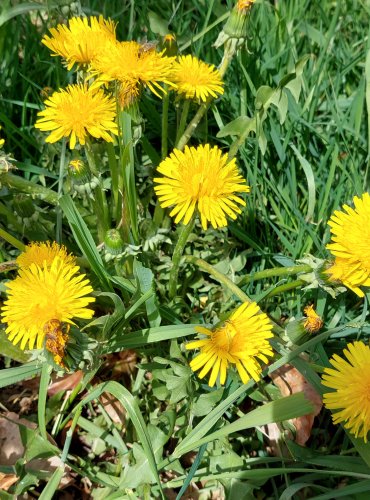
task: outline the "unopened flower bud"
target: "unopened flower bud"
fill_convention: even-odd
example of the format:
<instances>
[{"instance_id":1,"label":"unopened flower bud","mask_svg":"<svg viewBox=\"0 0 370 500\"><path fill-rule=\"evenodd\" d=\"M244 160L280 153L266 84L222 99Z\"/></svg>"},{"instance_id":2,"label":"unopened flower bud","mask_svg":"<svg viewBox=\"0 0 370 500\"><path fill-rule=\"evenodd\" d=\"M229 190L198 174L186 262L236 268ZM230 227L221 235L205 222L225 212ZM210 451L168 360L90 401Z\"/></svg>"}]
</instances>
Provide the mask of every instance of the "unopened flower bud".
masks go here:
<instances>
[{"instance_id":1,"label":"unopened flower bud","mask_svg":"<svg viewBox=\"0 0 370 500\"><path fill-rule=\"evenodd\" d=\"M91 179L91 173L86 163L80 159L71 160L68 166L68 173L73 182L77 184L84 184L88 183Z\"/></svg>"},{"instance_id":2,"label":"unopened flower bud","mask_svg":"<svg viewBox=\"0 0 370 500\"><path fill-rule=\"evenodd\" d=\"M105 236L104 240L106 252L112 255L117 255L121 253L122 253L124 244L121 236L119 231L116 229L111 229L109 230L108 230Z\"/></svg>"},{"instance_id":3,"label":"unopened flower bud","mask_svg":"<svg viewBox=\"0 0 370 500\"><path fill-rule=\"evenodd\" d=\"M175 35L170 33L164 36L162 40L161 46L161 50L164 50L164 56L172 57L177 55L178 51L178 47Z\"/></svg>"}]
</instances>

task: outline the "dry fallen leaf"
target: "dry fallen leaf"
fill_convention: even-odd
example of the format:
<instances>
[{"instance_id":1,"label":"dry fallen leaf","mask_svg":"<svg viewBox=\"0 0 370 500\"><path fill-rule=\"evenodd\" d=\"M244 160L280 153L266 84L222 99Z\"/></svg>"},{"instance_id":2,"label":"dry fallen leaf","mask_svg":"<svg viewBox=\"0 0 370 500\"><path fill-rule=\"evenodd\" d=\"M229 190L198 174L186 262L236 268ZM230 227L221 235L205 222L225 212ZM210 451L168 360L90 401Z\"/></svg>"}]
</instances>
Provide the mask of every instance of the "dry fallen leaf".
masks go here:
<instances>
[{"instance_id":1,"label":"dry fallen leaf","mask_svg":"<svg viewBox=\"0 0 370 500\"><path fill-rule=\"evenodd\" d=\"M318 415L322 407L322 398L312 386L297 369L290 365L286 365L274 371L271 376L274 383L280 390L283 397L296 393L303 392L306 399L312 403L314 411L310 414L290 420L296 429L296 434L295 441L300 445L304 446L310 436L315 416ZM269 430L275 434L273 440L276 440L276 434L272 429L270 425Z\"/></svg>"},{"instance_id":2,"label":"dry fallen leaf","mask_svg":"<svg viewBox=\"0 0 370 500\"><path fill-rule=\"evenodd\" d=\"M111 419L114 423L119 424L123 426L125 422L125 416L126 412L123 406L116 398L109 394L101 394L100 400L104 408Z\"/></svg>"},{"instance_id":3,"label":"dry fallen leaf","mask_svg":"<svg viewBox=\"0 0 370 500\"><path fill-rule=\"evenodd\" d=\"M7 491L16 481L17 483L18 477L14 474L5 474L0 472L0 490Z\"/></svg>"},{"instance_id":4,"label":"dry fallen leaf","mask_svg":"<svg viewBox=\"0 0 370 500\"><path fill-rule=\"evenodd\" d=\"M56 379L48 388L48 396L52 396L56 394L61 391L65 391L74 389L81 380L83 376L83 372L80 370L74 373L65 375L61 378Z\"/></svg>"},{"instance_id":5,"label":"dry fallen leaf","mask_svg":"<svg viewBox=\"0 0 370 500\"><path fill-rule=\"evenodd\" d=\"M23 456L25 451L22 442L18 423L23 425L31 429L36 429L38 425L23 418L19 419L17 413L7 412L0 418L0 465L5 465L10 466L15 464L19 458ZM59 457L55 456L46 459L42 458L35 458L25 464L25 468L30 471L34 470L41 471L52 474L55 470L63 465ZM75 480L69 475L70 469L67 465L65 471L60 483L60 487L65 487ZM49 441L55 444L50 436ZM16 478L8 487L18 479Z\"/></svg>"}]
</instances>

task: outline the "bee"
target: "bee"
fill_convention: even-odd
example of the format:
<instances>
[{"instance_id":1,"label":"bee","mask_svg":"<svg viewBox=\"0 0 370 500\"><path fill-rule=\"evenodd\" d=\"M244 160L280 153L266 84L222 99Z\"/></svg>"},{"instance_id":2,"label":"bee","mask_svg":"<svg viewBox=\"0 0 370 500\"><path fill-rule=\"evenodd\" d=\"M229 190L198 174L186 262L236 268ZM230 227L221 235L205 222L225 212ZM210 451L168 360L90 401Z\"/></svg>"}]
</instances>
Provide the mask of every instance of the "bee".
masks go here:
<instances>
[{"instance_id":1,"label":"bee","mask_svg":"<svg viewBox=\"0 0 370 500\"><path fill-rule=\"evenodd\" d=\"M68 337L70 326L68 323L63 323L56 319L52 319L46 323L44 327L45 339L45 345L46 349L54 355L54 359L56 363L63 367L64 367L62 360L64 356L65 352L65 348L69 337Z\"/></svg>"},{"instance_id":2,"label":"bee","mask_svg":"<svg viewBox=\"0 0 370 500\"><path fill-rule=\"evenodd\" d=\"M139 52L139 56L144 54L147 53L153 52L155 51L158 44L158 42L156 41L142 41L144 42L140 42Z\"/></svg>"}]
</instances>

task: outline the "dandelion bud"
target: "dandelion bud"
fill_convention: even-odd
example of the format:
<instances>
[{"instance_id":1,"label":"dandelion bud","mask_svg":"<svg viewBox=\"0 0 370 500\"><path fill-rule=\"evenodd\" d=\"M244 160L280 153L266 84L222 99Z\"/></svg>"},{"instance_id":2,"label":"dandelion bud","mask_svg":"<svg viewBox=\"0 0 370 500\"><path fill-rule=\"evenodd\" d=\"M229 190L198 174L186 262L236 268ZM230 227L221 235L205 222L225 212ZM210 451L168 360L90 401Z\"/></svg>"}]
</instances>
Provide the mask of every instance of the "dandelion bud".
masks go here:
<instances>
[{"instance_id":1,"label":"dandelion bud","mask_svg":"<svg viewBox=\"0 0 370 500\"><path fill-rule=\"evenodd\" d=\"M123 252L123 241L119 231L116 229L111 229L109 230L108 230L105 236L104 240L106 252L112 255L117 255Z\"/></svg>"},{"instance_id":2,"label":"dandelion bud","mask_svg":"<svg viewBox=\"0 0 370 500\"><path fill-rule=\"evenodd\" d=\"M255 0L239 0L231 12L229 17L226 22L214 45L217 48L228 42L231 44L231 47L234 51L241 47L244 42L246 35L246 24L247 14Z\"/></svg>"},{"instance_id":3,"label":"dandelion bud","mask_svg":"<svg viewBox=\"0 0 370 500\"><path fill-rule=\"evenodd\" d=\"M75 183L80 185L88 183L91 179L91 173L86 163L80 159L71 160L68 166L68 173L71 179Z\"/></svg>"},{"instance_id":4,"label":"dandelion bud","mask_svg":"<svg viewBox=\"0 0 370 500\"><path fill-rule=\"evenodd\" d=\"M169 57L176 56L178 52L178 47L175 35L170 33L164 36L162 40L161 46L161 50L165 50L164 51L163 55Z\"/></svg>"}]
</instances>

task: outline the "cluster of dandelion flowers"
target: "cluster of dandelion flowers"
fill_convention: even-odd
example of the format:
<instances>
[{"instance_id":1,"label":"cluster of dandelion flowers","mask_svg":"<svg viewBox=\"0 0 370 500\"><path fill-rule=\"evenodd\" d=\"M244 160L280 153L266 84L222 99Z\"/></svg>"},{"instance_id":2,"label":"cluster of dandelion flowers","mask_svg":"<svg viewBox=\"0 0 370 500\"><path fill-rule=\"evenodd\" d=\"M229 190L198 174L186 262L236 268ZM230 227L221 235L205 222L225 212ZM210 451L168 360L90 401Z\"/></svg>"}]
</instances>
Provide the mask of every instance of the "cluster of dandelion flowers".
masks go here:
<instances>
[{"instance_id":1,"label":"cluster of dandelion flowers","mask_svg":"<svg viewBox=\"0 0 370 500\"><path fill-rule=\"evenodd\" d=\"M228 366L235 365L243 383L247 383L252 378L258 382L262 370L258 360L268 363L268 356L273 356L273 351L267 339L273 337L272 324L266 314L262 312L256 303L250 302L243 304L235 310L223 326L212 330L202 327L196 327L196 331L205 337L187 344L186 349L200 349L200 353L191 361L190 366L194 372L200 370L199 377L203 378L211 371L209 386L213 387L219 375L221 385L225 384Z\"/></svg>"},{"instance_id":2,"label":"cluster of dandelion flowers","mask_svg":"<svg viewBox=\"0 0 370 500\"><path fill-rule=\"evenodd\" d=\"M187 99L197 99L205 102L210 96L215 98L223 94L224 91L222 78L217 68L198 59L191 55L179 56L177 61L173 64L172 75L172 80L176 85L176 91Z\"/></svg>"},{"instance_id":3,"label":"cluster of dandelion flowers","mask_svg":"<svg viewBox=\"0 0 370 500\"><path fill-rule=\"evenodd\" d=\"M52 56L60 56L66 60L68 68L70 70L75 63L79 65L88 65L96 56L99 52L103 50L107 41L115 40L115 23L109 19L105 20L101 15L99 18L93 16L89 18L85 17L74 17L69 20L68 25L61 24L54 28L50 29L51 36L45 35L41 42L52 51Z\"/></svg>"},{"instance_id":4,"label":"cluster of dandelion flowers","mask_svg":"<svg viewBox=\"0 0 370 500\"><path fill-rule=\"evenodd\" d=\"M332 237L332 242L326 246L335 257L333 265L325 272L330 276L330 280L342 282L345 286L354 291L358 296L363 297L364 293L360 287L363 286L370 286L370 248L369 244L370 238L370 197L369 193L365 193L360 197L355 196L353 200L354 204L354 208L347 205L342 206L343 211L336 210L328 222L331 229Z\"/></svg>"},{"instance_id":5,"label":"cluster of dandelion flowers","mask_svg":"<svg viewBox=\"0 0 370 500\"><path fill-rule=\"evenodd\" d=\"M91 76L95 77L92 87L94 88L113 81L117 82L119 86L119 100L122 107L125 107L136 99L140 93L143 86L147 87L159 98L164 91L163 84L174 86L170 78L173 58L165 56L161 53L156 52L155 48L149 46L149 48L135 41L124 42L112 41L106 45L105 50L99 53L97 57L92 61L89 71Z\"/></svg>"},{"instance_id":6,"label":"cluster of dandelion flowers","mask_svg":"<svg viewBox=\"0 0 370 500\"><path fill-rule=\"evenodd\" d=\"M59 243L46 241L47 242L33 242L26 246L23 252L17 257L16 262L19 268L28 268L33 264L40 266L47 265L49 267L57 256L62 261L64 265L76 265L76 258L72 254L68 254L67 250L64 245L57 244Z\"/></svg>"},{"instance_id":7,"label":"cluster of dandelion flowers","mask_svg":"<svg viewBox=\"0 0 370 500\"><path fill-rule=\"evenodd\" d=\"M74 149L78 140L81 145L85 144L86 140L89 135L95 138L100 138L108 142L113 142L112 134L118 135L118 128L115 120L116 116L116 105L113 98L106 95L102 89L93 89L89 88L84 84L73 84L64 89L53 93L50 98L45 101L46 108L38 113L38 120L34 126L44 132L51 131L50 135L46 138L46 142L53 143L58 141L64 137L69 138L70 149Z\"/></svg>"},{"instance_id":8,"label":"cluster of dandelion flowers","mask_svg":"<svg viewBox=\"0 0 370 500\"><path fill-rule=\"evenodd\" d=\"M227 226L227 216L234 220L241 211L239 205L245 206L245 201L236 194L239 193L247 193L251 190L246 184L244 179L238 172L235 159L228 161L228 157L217 146L212 147L208 144L197 147L185 147L184 152L176 149L165 160L161 162L157 170L164 176L153 178L156 185L154 189L163 208L174 206L169 216L176 216L175 224L183 219L184 225L188 224L196 209L199 213L202 225L205 230L209 221L214 228Z\"/></svg>"},{"instance_id":9,"label":"cluster of dandelion flowers","mask_svg":"<svg viewBox=\"0 0 370 500\"><path fill-rule=\"evenodd\" d=\"M330 361L333 368L325 368L322 378L322 384L327 387L333 389L333 392L325 393L323 399L325 406L333 412L332 416L334 424L343 423L345 428L357 437L362 437L367 443L367 437L370 426L370 401L369 397L370 385L370 348L361 341L356 341L347 345L343 352L346 359L334 354Z\"/></svg>"},{"instance_id":10,"label":"cluster of dandelion flowers","mask_svg":"<svg viewBox=\"0 0 370 500\"><path fill-rule=\"evenodd\" d=\"M88 296L93 290L88 279L84 275L79 273L79 267L74 265L66 264L64 260L57 255L49 265L45 262L41 266L33 263L28 267L20 269L18 277L6 284L8 297L3 306L1 314L3 324L7 322L6 332L10 340L15 344L20 343L20 348L25 349L28 345L30 349L42 347L45 336L45 330L50 321L55 320L61 323L74 324L73 318L90 319L95 312L86 306L95 301L94 297Z\"/></svg>"}]
</instances>

